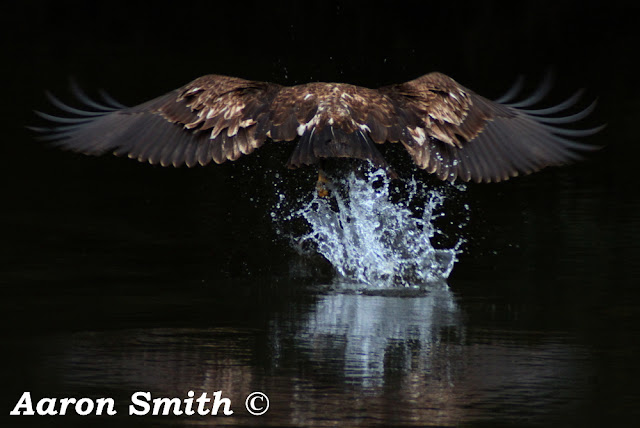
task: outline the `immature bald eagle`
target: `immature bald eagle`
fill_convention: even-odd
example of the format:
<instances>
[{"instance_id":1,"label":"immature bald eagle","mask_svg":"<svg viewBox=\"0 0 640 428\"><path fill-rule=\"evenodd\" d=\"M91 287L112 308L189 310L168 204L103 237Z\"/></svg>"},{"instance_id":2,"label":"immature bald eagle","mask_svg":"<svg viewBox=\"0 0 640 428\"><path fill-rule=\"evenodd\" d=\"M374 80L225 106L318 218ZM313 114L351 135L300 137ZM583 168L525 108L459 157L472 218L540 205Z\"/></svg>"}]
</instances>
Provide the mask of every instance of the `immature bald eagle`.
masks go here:
<instances>
[{"instance_id":1,"label":"immature bald eagle","mask_svg":"<svg viewBox=\"0 0 640 428\"><path fill-rule=\"evenodd\" d=\"M104 104L98 104L76 89L77 97L95 111L80 110L66 105L49 94L52 104L76 117L58 117L43 113L38 115L60 125L50 128L33 128L62 147L83 153L96 155L109 152L160 165L206 165L212 160L219 164L249 154L269 140L276 142L298 140L287 164L292 168L315 163L324 158L352 158L369 160L380 166L387 166L375 144L401 143L418 166L444 180L487 182L504 180L522 173L530 173L550 165L559 165L578 159L580 153L594 147L563 138L592 135L600 129L575 130L555 127L582 119L593 110L595 103L578 113L563 117L548 117L573 106L580 96L580 92L557 106L535 110L527 109L544 97L549 85L544 83L529 99L509 104L521 89L517 85L499 101L491 101L462 86L448 76L435 72L408 82L374 89L339 83L310 83L288 87L275 84L217 75L203 76L172 92L137 106L128 108L105 96Z\"/></svg>"}]
</instances>

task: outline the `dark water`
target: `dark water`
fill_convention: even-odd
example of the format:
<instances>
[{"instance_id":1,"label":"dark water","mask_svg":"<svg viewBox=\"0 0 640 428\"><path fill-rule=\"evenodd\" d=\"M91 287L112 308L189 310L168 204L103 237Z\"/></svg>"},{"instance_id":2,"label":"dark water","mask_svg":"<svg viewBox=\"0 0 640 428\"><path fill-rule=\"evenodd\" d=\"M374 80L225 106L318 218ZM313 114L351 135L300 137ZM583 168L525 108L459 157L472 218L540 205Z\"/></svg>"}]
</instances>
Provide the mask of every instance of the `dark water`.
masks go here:
<instances>
[{"instance_id":1,"label":"dark water","mask_svg":"<svg viewBox=\"0 0 640 428\"><path fill-rule=\"evenodd\" d=\"M589 166L579 166L493 186L471 186L451 199L450 205L471 204L470 222L462 233L468 241L448 281L424 295L405 297L340 293L321 286L332 281L332 271L320 257L302 257L272 231L267 198L250 208L253 190L237 195L238 206L227 206L221 215L210 182L189 192L198 200L180 204L170 200L182 191L156 184L177 173L133 164L116 179L124 160L78 159L79 164L107 165L105 171L83 171L84 181L67 178L30 184L30 197L4 211L5 231L3 312L7 318L4 339L6 376L3 402L9 410L25 390L35 397L113 397L119 415L90 417L90 425L119 425L262 424L285 425L456 424L597 424L637 415L635 377L638 342L637 241L638 201L624 192L612 194L588 178L578 182ZM188 392L221 392L232 401L233 416L156 417L153 422L127 416L130 394L148 390L155 397L186 397ZM255 390L268 394L271 408L264 417L250 416L244 408L244 398ZM67 417L54 421L63 425L87 426L86 419ZM93 179L105 175L129 186L110 190L111 182ZM180 172L176 186L188 187L189 172ZM242 165L224 173L243 172ZM496 198L509 203L494 206Z\"/></svg>"},{"instance_id":2,"label":"dark water","mask_svg":"<svg viewBox=\"0 0 640 428\"><path fill-rule=\"evenodd\" d=\"M266 6L242 7L243 32L231 18L192 28L193 19L174 20L175 10L160 12L159 18L116 2L95 9L57 2L23 2L4 15L3 49L15 64L7 69L4 108L0 263L1 311L3 315L1 399L4 419L25 390L37 400L43 397L113 397L117 416L11 417L7 426L43 426L340 425L561 425L584 426L625 425L640 418L638 358L640 351L640 202L636 172L638 97L630 58L638 39L630 33L632 10L527 4L507 13L489 3L476 10L430 10L429 43L424 43L425 22L420 13L360 11L337 7L293 8L279 18L291 24L265 27ZM288 147L263 147L255 156L231 165L194 169L162 169L119 158L89 158L45 148L22 128L33 121L32 108L45 109L44 88L65 95L67 75L74 74L90 88L104 86L125 103L137 103L178 86L202 73L217 72L290 84L310 80L342 80L374 86L410 79L435 68L452 74L484 94L497 96L519 71L538 76L552 62L558 71L557 101L584 85L601 100L593 123L609 122L609 128L589 141L606 147L579 164L493 185L469 185L465 192L452 191L444 206L449 215L435 223L445 234L434 243L449 249L460 237L466 240L450 278L426 293L410 296L353 294L331 290L334 271L321 256L300 256L280 234L270 215L277 200L274 182L293 202L314 191L315 170L284 171ZM127 416L130 397L136 391L150 391L154 397L186 398L190 389L197 395L219 391L231 400L233 416ZM271 406L264 416L250 416L243 401L253 390L267 393ZM447 42L459 48L433 50L433 34L448 35ZM185 8L182 13L192 17L207 14ZM300 224L291 224L290 233L300 232ZM442 186L423 175L428 185ZM455 33L447 23L458 22Z\"/></svg>"}]
</instances>

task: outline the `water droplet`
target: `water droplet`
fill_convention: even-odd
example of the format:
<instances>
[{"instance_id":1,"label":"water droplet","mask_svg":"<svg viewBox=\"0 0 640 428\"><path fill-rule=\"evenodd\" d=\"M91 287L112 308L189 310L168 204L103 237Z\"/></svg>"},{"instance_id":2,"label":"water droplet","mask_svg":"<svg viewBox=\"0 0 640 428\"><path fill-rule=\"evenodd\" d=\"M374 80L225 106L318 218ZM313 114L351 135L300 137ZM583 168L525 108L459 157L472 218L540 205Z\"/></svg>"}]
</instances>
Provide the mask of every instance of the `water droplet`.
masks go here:
<instances>
[{"instance_id":1,"label":"water droplet","mask_svg":"<svg viewBox=\"0 0 640 428\"><path fill-rule=\"evenodd\" d=\"M299 217L305 218L312 231L296 239L299 245L311 244L331 263L338 273L341 281L348 281L375 287L420 286L447 278L453 268L461 241L450 249L435 249L430 240L438 231L432 223L433 219L440 217L445 214L434 212L444 203L444 196L434 191L425 194L418 190L415 180L409 181L408 201L402 205L392 202L389 193L389 177L381 170L370 174L368 178L359 178L353 173L339 183L346 192L333 192L334 201L316 196L295 214ZM421 216L417 216L408 206L421 203Z\"/></svg>"}]
</instances>

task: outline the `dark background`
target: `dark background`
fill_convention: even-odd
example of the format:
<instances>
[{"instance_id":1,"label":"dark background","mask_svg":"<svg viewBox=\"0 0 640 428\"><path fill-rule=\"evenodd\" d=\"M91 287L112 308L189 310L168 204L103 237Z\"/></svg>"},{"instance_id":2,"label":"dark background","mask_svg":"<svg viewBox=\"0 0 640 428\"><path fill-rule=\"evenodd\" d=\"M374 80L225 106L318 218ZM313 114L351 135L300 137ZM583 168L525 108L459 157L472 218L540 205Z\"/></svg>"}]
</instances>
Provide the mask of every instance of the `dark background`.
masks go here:
<instances>
[{"instance_id":1,"label":"dark background","mask_svg":"<svg viewBox=\"0 0 640 428\"><path fill-rule=\"evenodd\" d=\"M121 231L123 239L131 239L130 233L152 233L191 235L208 248L213 235L247 230L249 223L262 221L262 215L252 207L244 207L251 195L239 201L229 197L265 183L243 166L232 165L203 169L165 169L112 158L91 159L56 151L35 142L24 126L43 124L30 110L53 111L43 94L46 89L70 102L68 79L72 77L92 95L101 87L126 105L134 105L174 89L203 74L216 73L287 84L315 81L342 81L373 87L405 81L435 70L449 74L463 84L490 98L500 96L521 73L528 77L529 89L533 89L550 67L555 71L558 81L547 102L559 102L579 88L588 88L584 103L598 97L599 108L583 127L607 123L610 127L591 141L607 147L585 163L561 171L544 171L545 175L566 174L557 180L587 181L623 198L634 197L636 147L633 131L637 113L638 87L631 82L636 72L637 34L634 8L596 2L520 2L508 5L494 3L403 6L392 3L374 7L325 2L276 5L269 3L199 3L150 7L125 1L96 4L27 1L8 4L2 14L6 83L3 113L5 134L3 175L7 186L5 196L11 207L28 208L36 216L62 216L65 223L87 218L107 222L96 226L95 233L116 228L105 224L121 214L123 205L132 211L131 230ZM521 185L539 189L534 179L472 189L489 196L518 191ZM216 214L201 204L213 205L215 210L236 209L249 219L217 226L209 221ZM264 153L261 160L243 159L238 163L278 169L287 152L283 149L277 160L269 160L272 151ZM268 251L266 238L260 244L252 243L245 258L260 265ZM164 210L174 211L184 219L162 221ZM494 208L499 202L482 203L484 209ZM539 204L546 213L549 201L541 200ZM12 227L11 233L21 233L20 227ZM518 202L501 198L507 205ZM492 228L491 220L480 227ZM19 255L29 257L29 248ZM538 197L545 199L545 188Z\"/></svg>"},{"instance_id":2,"label":"dark background","mask_svg":"<svg viewBox=\"0 0 640 428\"><path fill-rule=\"evenodd\" d=\"M559 102L579 88L587 88L585 102L598 97L598 108L584 127L607 122L608 128L588 141L605 147L582 163L494 185L471 185L461 198L471 205L471 221L464 233L469 241L448 283L454 291L473 296L497 296L498 304L523 305L516 321L508 310L503 319L534 328L570 328L597 350L599 375L592 379L596 421L625 420L638 400L635 384L640 379L632 360L638 349L640 295L636 288L640 265L637 164L640 91L636 82L639 46L638 7L614 2L422 2L420 6L398 2L354 5L331 2L295 2L287 5L268 2L176 2L170 5L116 1L104 2L22 1L5 3L0 14L3 89L2 94L2 243L0 247L0 283L10 321L4 325L16 351L7 356L5 383L18 392L38 381L24 362L29 349L20 348L21 339L86 325L107 328L117 322L173 324L207 317L189 306L165 306L162 317L144 314L150 298L223 292L217 279L274 283L287 274L294 251L276 236L270 219L271 175L286 159L286 150L275 147L231 165L202 168L161 168L113 157L90 158L55 150L35 141L25 126L41 124L31 110L52 111L43 93L46 89L70 102L68 82L71 75L91 94L101 87L124 104L133 105L170 91L208 72L293 85L310 81L340 81L373 87L409 80L431 71L441 71L490 99L500 96L521 73L532 90L550 65L558 78L548 102ZM292 172L281 169L284 179L312 190L315 171ZM331 280L331 270L319 259L311 264L324 281ZM109 303L121 296L138 296L115 308ZM276 291L255 304L277 304ZM578 270L593 282L571 281ZM477 278L492 278L482 288L473 284ZM570 222L571 214L582 213L582 223ZM512 278L523 278L526 287L514 287ZM249 318L254 307L239 310ZM140 309L130 301L146 301Z\"/></svg>"}]
</instances>

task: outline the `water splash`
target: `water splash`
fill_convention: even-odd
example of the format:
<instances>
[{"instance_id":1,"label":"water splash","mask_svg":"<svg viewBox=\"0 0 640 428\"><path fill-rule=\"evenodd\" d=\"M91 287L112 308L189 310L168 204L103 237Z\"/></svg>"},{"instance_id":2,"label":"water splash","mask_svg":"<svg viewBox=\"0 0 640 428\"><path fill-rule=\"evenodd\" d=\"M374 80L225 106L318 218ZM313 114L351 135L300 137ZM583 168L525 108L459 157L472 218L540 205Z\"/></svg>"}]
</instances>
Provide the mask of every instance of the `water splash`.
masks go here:
<instances>
[{"instance_id":1,"label":"water splash","mask_svg":"<svg viewBox=\"0 0 640 428\"><path fill-rule=\"evenodd\" d=\"M304 217L311 231L293 239L299 248L311 247L326 258L339 274L336 283L342 286L357 284L373 288L410 287L415 288L438 282L442 283L452 271L462 240L451 249L435 249L430 241L438 231L433 223L434 219L445 214L438 211L445 199L442 193L435 190L427 191L419 187L414 179L405 183L408 191L402 202L392 201L392 183L383 170L367 173L363 179L352 172L346 177L331 185L332 198L321 198L316 195L291 217Z\"/></svg>"}]
</instances>

